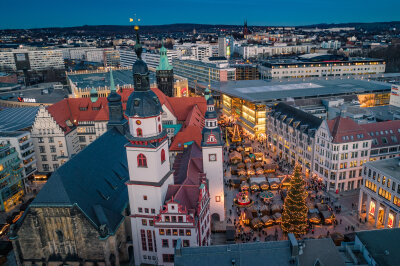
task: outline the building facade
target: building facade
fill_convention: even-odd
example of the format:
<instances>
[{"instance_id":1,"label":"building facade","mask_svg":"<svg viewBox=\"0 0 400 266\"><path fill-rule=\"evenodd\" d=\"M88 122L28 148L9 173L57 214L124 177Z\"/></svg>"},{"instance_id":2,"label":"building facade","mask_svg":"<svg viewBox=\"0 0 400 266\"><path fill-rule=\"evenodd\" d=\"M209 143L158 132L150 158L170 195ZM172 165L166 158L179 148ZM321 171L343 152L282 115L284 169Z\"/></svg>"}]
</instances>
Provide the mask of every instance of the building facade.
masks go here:
<instances>
[{"instance_id":1,"label":"building facade","mask_svg":"<svg viewBox=\"0 0 400 266\"><path fill-rule=\"evenodd\" d=\"M0 70L8 71L25 70L36 70L38 71L50 69L63 69L65 68L62 50L56 49L35 49L31 48L29 49L16 49L5 51L0 51Z\"/></svg>"},{"instance_id":2,"label":"building facade","mask_svg":"<svg viewBox=\"0 0 400 266\"><path fill-rule=\"evenodd\" d=\"M364 164L369 161L372 139L365 130L351 119L338 116L340 117L327 121L325 119L316 133L316 138L314 150L314 176L323 180L329 190L338 192L360 188L362 184L362 169Z\"/></svg>"},{"instance_id":3,"label":"building facade","mask_svg":"<svg viewBox=\"0 0 400 266\"><path fill-rule=\"evenodd\" d=\"M343 76L366 75L384 73L386 66L384 60L380 59L358 58L335 58L334 55L316 54L308 54L296 59L281 59L266 61L259 66L261 78L264 79L300 78L311 77L338 77Z\"/></svg>"},{"instance_id":4,"label":"building facade","mask_svg":"<svg viewBox=\"0 0 400 266\"><path fill-rule=\"evenodd\" d=\"M15 131L13 132L0 132L0 142L6 142L10 144L15 150L18 154L18 157L22 160L23 168L23 182L25 187L28 180L27 179L35 174L37 170L36 163L36 157L33 143L29 131Z\"/></svg>"},{"instance_id":5,"label":"building facade","mask_svg":"<svg viewBox=\"0 0 400 266\"><path fill-rule=\"evenodd\" d=\"M55 120L61 117L58 114L64 115L64 109L57 109L57 105L53 105L53 107L45 108L44 106L40 106L31 130L31 136L33 143L37 160L37 170L41 173L49 173L54 171L74 155L80 151L79 141L76 126L72 120ZM55 115L57 111L57 116L52 115L52 111Z\"/></svg>"},{"instance_id":6,"label":"building facade","mask_svg":"<svg viewBox=\"0 0 400 266\"><path fill-rule=\"evenodd\" d=\"M235 80L236 75L235 68L230 67L228 63L209 63L200 61L175 59L173 62L174 74L178 75L188 79L189 86L194 88L196 83L202 82L217 81L217 82L222 81Z\"/></svg>"},{"instance_id":7,"label":"building facade","mask_svg":"<svg viewBox=\"0 0 400 266\"><path fill-rule=\"evenodd\" d=\"M315 141L315 135L323 120L296 108L283 103L279 103L271 109L267 117L267 143L270 151L274 154L292 165L300 164L304 173L309 176L313 170L314 149Z\"/></svg>"},{"instance_id":8,"label":"building facade","mask_svg":"<svg viewBox=\"0 0 400 266\"><path fill-rule=\"evenodd\" d=\"M21 202L20 200L24 194L23 173L23 165L21 160L18 156L18 153L15 148L5 141L1 141L0 146L0 180L1 184L0 193L0 207L1 211L7 212L14 208L14 206Z\"/></svg>"},{"instance_id":9,"label":"building facade","mask_svg":"<svg viewBox=\"0 0 400 266\"><path fill-rule=\"evenodd\" d=\"M358 211L361 217L365 213L367 221L373 221L376 228L399 228L400 224L400 181L398 173L400 169L399 164L400 163L399 158L393 158L377 161L369 162L364 165L362 179L363 177L363 186L361 186L359 197Z\"/></svg>"}]
</instances>

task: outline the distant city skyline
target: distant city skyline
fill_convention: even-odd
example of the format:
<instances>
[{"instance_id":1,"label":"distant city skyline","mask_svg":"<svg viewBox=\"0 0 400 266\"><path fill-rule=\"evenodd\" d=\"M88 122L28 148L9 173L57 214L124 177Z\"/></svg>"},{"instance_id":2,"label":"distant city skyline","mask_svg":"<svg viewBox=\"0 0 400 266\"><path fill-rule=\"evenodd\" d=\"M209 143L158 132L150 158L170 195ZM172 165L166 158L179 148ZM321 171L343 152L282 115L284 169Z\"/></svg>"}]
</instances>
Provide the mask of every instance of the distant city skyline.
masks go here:
<instances>
[{"instance_id":1,"label":"distant city skyline","mask_svg":"<svg viewBox=\"0 0 400 266\"><path fill-rule=\"evenodd\" d=\"M260 0L243 1L235 0L172 0L168 2L156 0L149 5L147 1L136 2L125 0L117 0L111 1L99 0L95 2L71 0L62 4L56 4L51 0L31 1L26 0L18 1L4 0L2 4L3 10L0 20L0 29L23 29L47 27L64 27L88 25L129 25L129 17L133 17L135 13L141 20L141 25L158 25L178 23L217 24L224 24L241 25L246 18L249 26L294 26L324 23L378 22L384 22L400 20L398 12L400 8L400 1L394 0L382 0L378 3L372 0L355 0L351 1L345 0L287 0L283 1L273 0L264 1Z\"/></svg>"}]
</instances>

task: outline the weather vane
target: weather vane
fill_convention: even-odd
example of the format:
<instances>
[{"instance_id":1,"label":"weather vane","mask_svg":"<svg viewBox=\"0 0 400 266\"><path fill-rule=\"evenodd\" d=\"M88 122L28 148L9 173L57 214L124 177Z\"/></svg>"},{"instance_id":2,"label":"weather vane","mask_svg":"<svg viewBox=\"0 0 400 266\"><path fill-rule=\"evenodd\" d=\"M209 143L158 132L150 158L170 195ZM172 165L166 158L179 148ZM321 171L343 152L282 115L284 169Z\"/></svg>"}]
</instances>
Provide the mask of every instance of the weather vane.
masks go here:
<instances>
[{"instance_id":1,"label":"weather vane","mask_svg":"<svg viewBox=\"0 0 400 266\"><path fill-rule=\"evenodd\" d=\"M139 29L138 22L140 22L140 19L137 18L136 14L134 14L134 18L130 18L129 20L130 22L134 22L135 23L134 30L138 31L137 30Z\"/></svg>"}]
</instances>

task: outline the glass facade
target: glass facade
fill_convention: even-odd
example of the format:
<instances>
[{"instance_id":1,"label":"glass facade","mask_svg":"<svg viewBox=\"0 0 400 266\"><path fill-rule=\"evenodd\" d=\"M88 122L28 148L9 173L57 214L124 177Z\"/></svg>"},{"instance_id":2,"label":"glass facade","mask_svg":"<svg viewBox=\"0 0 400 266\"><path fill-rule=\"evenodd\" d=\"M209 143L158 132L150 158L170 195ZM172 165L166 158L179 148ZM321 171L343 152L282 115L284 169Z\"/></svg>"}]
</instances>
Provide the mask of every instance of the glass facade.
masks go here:
<instances>
[{"instance_id":1,"label":"glass facade","mask_svg":"<svg viewBox=\"0 0 400 266\"><path fill-rule=\"evenodd\" d=\"M17 203L18 205L20 199L23 195L23 172L22 161L18 158L18 154L15 149L8 144L0 144L0 203L1 201L0 208L3 211L8 211L12 209Z\"/></svg>"}]
</instances>

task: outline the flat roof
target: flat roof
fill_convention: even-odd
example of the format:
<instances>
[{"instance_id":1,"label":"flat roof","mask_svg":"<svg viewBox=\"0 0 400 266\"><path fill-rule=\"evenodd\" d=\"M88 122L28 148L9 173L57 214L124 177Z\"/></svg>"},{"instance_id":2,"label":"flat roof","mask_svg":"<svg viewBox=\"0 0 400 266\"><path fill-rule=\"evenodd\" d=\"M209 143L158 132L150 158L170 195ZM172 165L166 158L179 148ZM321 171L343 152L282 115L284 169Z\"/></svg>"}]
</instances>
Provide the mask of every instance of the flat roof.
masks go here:
<instances>
[{"instance_id":1,"label":"flat roof","mask_svg":"<svg viewBox=\"0 0 400 266\"><path fill-rule=\"evenodd\" d=\"M346 78L340 79L322 79L311 79L273 80L246 80L219 82L210 83L212 90L220 93L258 103L265 102L285 100L288 98L295 98L329 97L341 95L356 94L379 92L391 92L391 84L376 81ZM207 84L201 82L200 86L205 88Z\"/></svg>"},{"instance_id":2,"label":"flat roof","mask_svg":"<svg viewBox=\"0 0 400 266\"><path fill-rule=\"evenodd\" d=\"M110 76L109 72L100 72L98 73L76 74L67 74L68 78L79 88L87 88L85 87L91 88L104 87L109 86L110 82ZM113 70L113 75L114 81L116 86L120 86L129 85L133 84L133 74L132 69L122 69L118 70ZM155 72L149 71L150 81L150 85L156 81Z\"/></svg>"},{"instance_id":3,"label":"flat roof","mask_svg":"<svg viewBox=\"0 0 400 266\"><path fill-rule=\"evenodd\" d=\"M366 163L382 172L386 175L396 179L400 182L400 159L398 158L391 158L389 159L379 160Z\"/></svg>"},{"instance_id":4,"label":"flat roof","mask_svg":"<svg viewBox=\"0 0 400 266\"><path fill-rule=\"evenodd\" d=\"M0 130L0 138L3 137L17 137L30 133L27 131L11 131L7 132L9 131L1 132Z\"/></svg>"},{"instance_id":5,"label":"flat roof","mask_svg":"<svg viewBox=\"0 0 400 266\"><path fill-rule=\"evenodd\" d=\"M400 261L400 246L398 242L400 238L400 228L395 228L393 229L384 229L365 231L357 232L356 235L364 245L377 264L378 265L399 265Z\"/></svg>"},{"instance_id":6,"label":"flat roof","mask_svg":"<svg viewBox=\"0 0 400 266\"><path fill-rule=\"evenodd\" d=\"M40 107L19 107L17 108L5 108L0 111L0 131L15 131L20 130L31 127L33 124L37 113Z\"/></svg>"}]
</instances>

